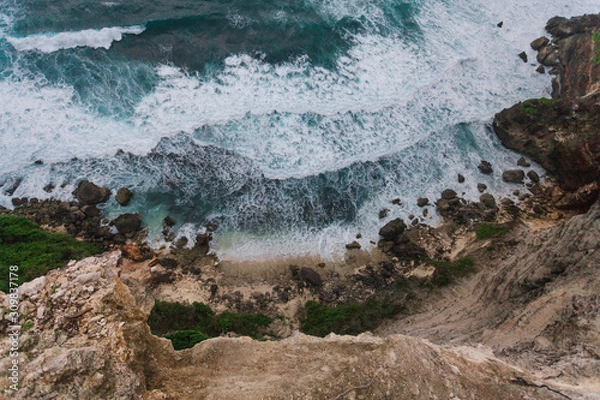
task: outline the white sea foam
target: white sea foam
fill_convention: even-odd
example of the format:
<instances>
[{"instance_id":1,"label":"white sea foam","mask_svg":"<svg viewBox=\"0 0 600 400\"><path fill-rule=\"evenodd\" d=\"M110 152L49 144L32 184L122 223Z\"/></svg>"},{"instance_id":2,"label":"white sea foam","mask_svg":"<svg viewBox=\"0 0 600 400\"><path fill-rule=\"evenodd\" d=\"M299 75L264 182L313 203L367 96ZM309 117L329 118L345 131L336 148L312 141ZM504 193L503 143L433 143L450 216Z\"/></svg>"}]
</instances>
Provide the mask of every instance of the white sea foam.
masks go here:
<instances>
[{"instance_id":1,"label":"white sea foam","mask_svg":"<svg viewBox=\"0 0 600 400\"><path fill-rule=\"evenodd\" d=\"M244 53L228 57L222 70L209 76L190 75L171 65L156 68L161 83L139 103L132 118L125 121L95 115L77 101L72 87L47 84L43 79L16 78L0 81L0 151L11 156L0 158L0 175L17 170L40 158L49 162L78 157L108 157L118 148L142 154L152 148L161 137L174 135L182 131L200 141L231 149L251 159L270 178L305 177L399 152L402 156L395 172L390 173L380 194L364 202L353 225L334 224L322 230L301 230L268 237L241 233L216 239L216 250L226 259L249 259L270 256L312 254L339 255L359 231L364 247L377 238L377 229L384 221L378 219L378 210L390 207L389 219L422 212L414 204L417 197L424 195L432 199L454 182L459 171L468 178L460 188L470 199L477 199L476 182L486 183L493 194L506 194L514 188L504 186L499 176L481 176L475 168L481 158L490 160L498 171L515 166L515 155L501 148L484 126L499 109L531 97L548 96L550 79L516 57L522 50L534 57L528 42L544 33L545 21L556 14L568 16L599 11L597 0L574 0L567 3L556 0L506 1L442 0L421 2L415 20L421 28L417 38L408 40L400 34L383 36L374 31L357 34L347 55L339 58L335 71L313 66L306 58L274 66ZM382 2L358 0L311 1L334 21L346 16L366 16L375 24L385 24ZM48 170L39 167L40 172L30 171L14 195L50 196L40 190L50 177ZM453 125L468 122L475 138L469 146L456 142ZM114 179L136 179L140 191L152 188L154 177L133 175ZM106 185L112 180L103 170L91 172L89 178ZM405 205L399 208L388 202L399 196ZM164 209L153 219L160 221ZM503 28L495 27L502 20Z\"/></svg>"},{"instance_id":2,"label":"white sea foam","mask_svg":"<svg viewBox=\"0 0 600 400\"><path fill-rule=\"evenodd\" d=\"M63 49L69 49L79 47L102 48L109 49L114 41L120 41L127 34L139 35L145 30L145 26L131 26L127 27L110 27L99 29L90 29L79 31L66 32L43 34L38 34L25 37L7 37L8 42L18 51L40 51L44 53L51 53Z\"/></svg>"}]
</instances>

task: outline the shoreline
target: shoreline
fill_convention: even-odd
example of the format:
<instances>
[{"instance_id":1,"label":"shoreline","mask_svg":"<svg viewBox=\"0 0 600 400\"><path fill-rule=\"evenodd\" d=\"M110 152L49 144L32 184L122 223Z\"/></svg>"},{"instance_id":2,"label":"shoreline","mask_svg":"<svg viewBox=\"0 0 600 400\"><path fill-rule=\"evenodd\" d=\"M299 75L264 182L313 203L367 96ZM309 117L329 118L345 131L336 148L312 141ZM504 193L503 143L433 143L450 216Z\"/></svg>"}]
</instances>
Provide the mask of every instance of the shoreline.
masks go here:
<instances>
[{"instance_id":1,"label":"shoreline","mask_svg":"<svg viewBox=\"0 0 600 400\"><path fill-rule=\"evenodd\" d=\"M334 263L311 257L235 263L218 260L210 251L212 225L189 248L186 240L176 240L171 249L153 250L144 241L140 215L130 214L103 222L96 205L108 196L107 190L86 181L75 193L79 203L17 201L17 211L86 236L112 251L68 265L24 284L24 309L32 325L25 338L24 352L33 365L44 365L62 345L76 359L98 359L111 366L117 365L124 374L115 378L102 364L81 374L82 364L54 362L54 372L39 379L28 375L23 399L43 387L60 390L59 377L76 375L94 389L142 395L149 399L192 398L191 388L197 388L197 395L228 398L294 397L324 399L343 392L340 388L384 398L402 397L408 393L400 375L390 372L409 362L408 378L416 380L416 396L426 390L437 390L436 395L487 398L523 397L596 399L598 359L598 301L600 253L600 188L600 63L593 62L596 49L600 49L600 14L569 19L552 18L547 27L554 40L535 39L541 66L556 69L555 99L535 99L517 104L496 114L493 125L501 141L543 165L552 165L544 182L531 170L526 159L515 160L515 168L501 172L503 181L523 184L515 200L495 197L481 189L480 201L468 202L457 191L455 182L433 199L418 199L440 215L443 223L436 227L395 219L382 224L376 249L370 252L348 242L343 262ZM260 343L223 329L222 336L193 343L188 350L175 351L170 340L151 335L154 300L185 303L202 302L215 312L249 315L267 314L272 320ZM312 307L331 320L318 320L323 325L307 329ZM174 223L165 217L163 235L172 235ZM494 166L482 160L478 171L487 175ZM439 374L458 382L434 384ZM314 332L325 339L306 336L297 331ZM115 230L107 232L105 223L112 222ZM352 336L358 330L376 332ZM578 80L584 70L588 81ZM54 219L53 209L63 211ZM268 371L270 380L260 379ZM173 315L172 324L181 322Z\"/></svg>"}]
</instances>

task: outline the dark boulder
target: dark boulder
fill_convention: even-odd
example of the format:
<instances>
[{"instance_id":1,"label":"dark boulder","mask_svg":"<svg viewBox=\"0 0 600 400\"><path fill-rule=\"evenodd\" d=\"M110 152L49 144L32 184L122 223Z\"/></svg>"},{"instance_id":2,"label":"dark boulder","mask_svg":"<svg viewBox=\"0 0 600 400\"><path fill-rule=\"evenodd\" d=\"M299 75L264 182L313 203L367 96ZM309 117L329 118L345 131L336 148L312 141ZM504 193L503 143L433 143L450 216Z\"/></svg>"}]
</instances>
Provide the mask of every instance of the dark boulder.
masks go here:
<instances>
[{"instance_id":1,"label":"dark boulder","mask_svg":"<svg viewBox=\"0 0 600 400\"><path fill-rule=\"evenodd\" d=\"M417 204L419 207L423 207L429 204L429 199L424 197L421 197L417 199Z\"/></svg>"},{"instance_id":2,"label":"dark boulder","mask_svg":"<svg viewBox=\"0 0 600 400\"><path fill-rule=\"evenodd\" d=\"M207 246L212 239L212 235L209 233L205 233L203 234L198 234L196 237L196 241L195 246Z\"/></svg>"},{"instance_id":3,"label":"dark boulder","mask_svg":"<svg viewBox=\"0 0 600 400\"><path fill-rule=\"evenodd\" d=\"M477 186L479 192L482 193L487 189L487 185L486 185L483 183L478 183Z\"/></svg>"},{"instance_id":4,"label":"dark boulder","mask_svg":"<svg viewBox=\"0 0 600 400\"><path fill-rule=\"evenodd\" d=\"M531 170L527 173L527 177L534 183L538 183L540 181L540 177L539 176L535 171Z\"/></svg>"},{"instance_id":5,"label":"dark boulder","mask_svg":"<svg viewBox=\"0 0 600 400\"><path fill-rule=\"evenodd\" d=\"M450 200L455 198L457 197L457 193L453 190L449 189L447 189L443 191L441 195L442 199Z\"/></svg>"},{"instance_id":6,"label":"dark boulder","mask_svg":"<svg viewBox=\"0 0 600 400\"><path fill-rule=\"evenodd\" d=\"M133 237L139 230L141 226L142 218L139 214L123 214L118 217L110 223L115 226L119 233L129 238Z\"/></svg>"},{"instance_id":7,"label":"dark boulder","mask_svg":"<svg viewBox=\"0 0 600 400\"><path fill-rule=\"evenodd\" d=\"M177 267L178 266L178 262L176 259L168 257L163 257L158 260L158 263L167 269L173 269Z\"/></svg>"},{"instance_id":8,"label":"dark boulder","mask_svg":"<svg viewBox=\"0 0 600 400\"><path fill-rule=\"evenodd\" d=\"M73 193L73 194L81 204L87 205L91 205L106 202L112 192L107 188L98 186L93 183L86 180L82 180L78 185L77 189Z\"/></svg>"},{"instance_id":9,"label":"dark boulder","mask_svg":"<svg viewBox=\"0 0 600 400\"><path fill-rule=\"evenodd\" d=\"M389 240L393 240L397 237L402 234L407 227L403 220L398 218L389 222L380 229L379 235Z\"/></svg>"},{"instance_id":10,"label":"dark boulder","mask_svg":"<svg viewBox=\"0 0 600 400\"><path fill-rule=\"evenodd\" d=\"M519 58L521 58L523 62L527 63L528 62L528 58L526 53L525 52L524 50L523 52L522 52L518 54Z\"/></svg>"},{"instance_id":11,"label":"dark boulder","mask_svg":"<svg viewBox=\"0 0 600 400\"><path fill-rule=\"evenodd\" d=\"M482 174L491 174L493 171L492 165L488 161L482 160L479 165L478 168Z\"/></svg>"},{"instance_id":12,"label":"dark boulder","mask_svg":"<svg viewBox=\"0 0 600 400\"><path fill-rule=\"evenodd\" d=\"M546 37L542 36L543 37L540 37L531 42L530 45L533 50L538 51L540 48L545 46L549 44L550 40Z\"/></svg>"},{"instance_id":13,"label":"dark boulder","mask_svg":"<svg viewBox=\"0 0 600 400\"><path fill-rule=\"evenodd\" d=\"M517 169L515 170L508 170L503 172L502 177L503 180L508 183L523 183L523 180L525 176L524 170Z\"/></svg>"},{"instance_id":14,"label":"dark boulder","mask_svg":"<svg viewBox=\"0 0 600 400\"><path fill-rule=\"evenodd\" d=\"M349 250L356 249L360 249L361 247L360 243L356 242L358 241L353 241L352 243L346 244L345 248Z\"/></svg>"},{"instance_id":15,"label":"dark boulder","mask_svg":"<svg viewBox=\"0 0 600 400\"><path fill-rule=\"evenodd\" d=\"M322 284L322 279L319 273L312 269L307 267L302 267L299 272L300 278L309 286L316 287L320 287Z\"/></svg>"},{"instance_id":16,"label":"dark boulder","mask_svg":"<svg viewBox=\"0 0 600 400\"><path fill-rule=\"evenodd\" d=\"M531 165L524 157L520 157L517 161L517 165L522 167L526 167L527 168L531 166Z\"/></svg>"},{"instance_id":17,"label":"dark boulder","mask_svg":"<svg viewBox=\"0 0 600 400\"><path fill-rule=\"evenodd\" d=\"M486 206L488 208L494 208L496 207L496 203L493 195L486 193L485 193L480 196L480 202Z\"/></svg>"},{"instance_id":18,"label":"dark boulder","mask_svg":"<svg viewBox=\"0 0 600 400\"><path fill-rule=\"evenodd\" d=\"M117 192L115 199L121 206L126 206L131 200L133 196L133 192L127 188L120 188Z\"/></svg>"},{"instance_id":19,"label":"dark boulder","mask_svg":"<svg viewBox=\"0 0 600 400\"><path fill-rule=\"evenodd\" d=\"M458 177L458 182L461 183L465 182L465 177L461 174L459 172Z\"/></svg>"}]
</instances>

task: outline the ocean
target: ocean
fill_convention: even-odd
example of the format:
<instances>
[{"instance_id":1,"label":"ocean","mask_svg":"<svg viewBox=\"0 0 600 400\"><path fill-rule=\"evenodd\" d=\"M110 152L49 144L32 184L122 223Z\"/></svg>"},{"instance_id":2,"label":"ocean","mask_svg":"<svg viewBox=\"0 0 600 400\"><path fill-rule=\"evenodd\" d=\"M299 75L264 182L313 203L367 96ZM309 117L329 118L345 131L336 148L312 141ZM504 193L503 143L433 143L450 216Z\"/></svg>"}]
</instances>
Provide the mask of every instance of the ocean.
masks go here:
<instances>
[{"instance_id":1,"label":"ocean","mask_svg":"<svg viewBox=\"0 0 600 400\"><path fill-rule=\"evenodd\" d=\"M444 188L452 188L472 201L478 199L477 182L485 183L494 195L510 195L518 186L501 183L501 171L514 167L519 156L501 147L491 128L492 117L501 109L528 98L550 96L550 75L535 73L535 56L528 43L544 33L545 22L554 15L569 16L600 12L598 0L545 1L489 0L320 0L212 1L190 0L2 0L0 10L0 204L11 208L11 197L71 199L76 183L84 178L114 190L126 186L134 192L133 202L123 208L112 199L101 207L109 219L128 211L142 214L152 246L162 245L161 224L166 214L176 219L178 236L193 238L209 223L217 223L212 249L221 259L250 260L288 256L318 255L327 260L342 256L346 245L360 232L363 248L373 247L379 229L387 220L421 214L415 199L426 195L432 202ZM482 176L476 168L482 158L493 163L494 175ZM424 222L436 224L435 212L432 208ZM525 50L531 60L526 64L516 55ZM387 207L389 214L380 220L379 211ZM458 172L467 178L463 184L457 182ZM50 193L42 189L49 184L56 186Z\"/></svg>"}]
</instances>

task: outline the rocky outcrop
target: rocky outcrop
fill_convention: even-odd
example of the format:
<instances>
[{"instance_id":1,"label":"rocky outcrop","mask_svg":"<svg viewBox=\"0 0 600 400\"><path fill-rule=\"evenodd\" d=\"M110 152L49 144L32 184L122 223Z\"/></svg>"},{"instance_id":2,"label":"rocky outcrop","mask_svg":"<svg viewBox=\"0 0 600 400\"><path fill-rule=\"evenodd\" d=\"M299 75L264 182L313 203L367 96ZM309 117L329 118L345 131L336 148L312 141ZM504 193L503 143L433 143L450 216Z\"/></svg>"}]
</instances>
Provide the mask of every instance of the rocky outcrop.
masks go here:
<instances>
[{"instance_id":1,"label":"rocky outcrop","mask_svg":"<svg viewBox=\"0 0 600 400\"><path fill-rule=\"evenodd\" d=\"M598 268L600 264L600 203L596 203L587 213L575 216L551 228L532 230L525 224L516 225L507 235L469 253L480 271L472 279L462 282L455 292L450 291L436 299L424 300L421 296L414 300L426 311L392 323L378 333L399 332L427 338L436 342L469 343L476 342L490 344L495 352L546 379L548 383L566 389L562 392L577 399L596 399L600 362L599 324L600 320L600 274Z\"/></svg>"},{"instance_id":2,"label":"rocky outcrop","mask_svg":"<svg viewBox=\"0 0 600 400\"><path fill-rule=\"evenodd\" d=\"M405 398L560 399L559 395L536 382L534 377L495 358L488 349L471 347L447 348L415 338L399 335L380 338L365 334L356 337L331 335L323 339L296 334L285 340L260 342L245 338L217 338L204 341L187 350L175 351L169 341L152 335L146 322L154 300L132 280L126 282L120 278L119 252L112 252L96 258L89 258L55 271L22 286L21 324L30 321L28 330L20 338L20 379L18 392L11 391L5 374L0 376L3 393L15 399L51 398L56 399L166 399L278 399L282 398L327 399L357 396L361 398ZM10 339L3 335L0 342L1 368L7 370L10 363Z\"/></svg>"},{"instance_id":3,"label":"rocky outcrop","mask_svg":"<svg viewBox=\"0 0 600 400\"><path fill-rule=\"evenodd\" d=\"M537 47L543 62L548 64L547 59L554 54L557 75L553 82L553 99L541 99L525 101L505 110L496 115L493 125L495 131L504 146L527 155L540 164L555 178L563 189L574 193L582 187L600 179L600 64L597 60L600 47L600 15L589 15L568 19L556 17L548 22L546 29L553 37L552 43L540 38L532 43L532 47Z\"/></svg>"}]
</instances>

